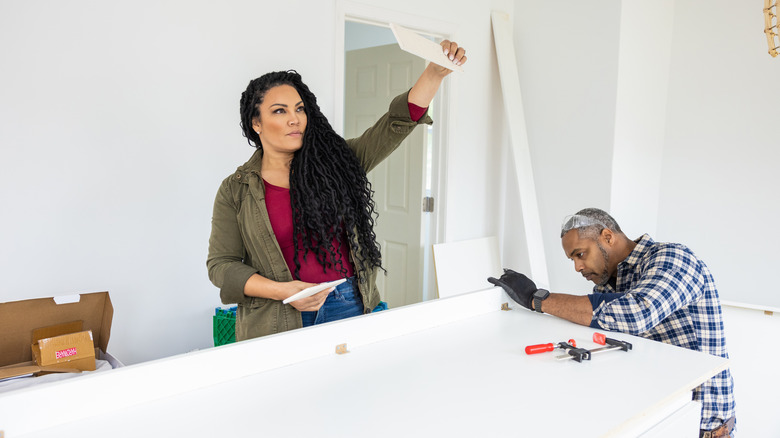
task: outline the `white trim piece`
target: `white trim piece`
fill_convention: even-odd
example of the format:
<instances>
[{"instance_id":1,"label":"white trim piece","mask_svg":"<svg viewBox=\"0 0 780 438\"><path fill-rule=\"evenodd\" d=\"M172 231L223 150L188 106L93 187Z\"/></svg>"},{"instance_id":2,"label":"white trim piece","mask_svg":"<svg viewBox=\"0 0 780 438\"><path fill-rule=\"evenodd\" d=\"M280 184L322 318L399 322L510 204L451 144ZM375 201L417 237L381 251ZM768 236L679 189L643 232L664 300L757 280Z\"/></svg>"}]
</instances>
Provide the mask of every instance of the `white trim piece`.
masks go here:
<instances>
[{"instance_id":1,"label":"white trim piece","mask_svg":"<svg viewBox=\"0 0 780 438\"><path fill-rule=\"evenodd\" d=\"M696 436L699 432L702 404L698 401L690 400L690 393L680 397L686 402L681 407L666 417L663 421L656 424L650 429L638 436L641 438L686 438Z\"/></svg>"},{"instance_id":2,"label":"white trim piece","mask_svg":"<svg viewBox=\"0 0 780 438\"><path fill-rule=\"evenodd\" d=\"M10 437L39 432L51 426L107 414L186 392L191 391L334 354L336 345L346 344L347 349L354 349L393 338L404 336L496 311L507 298L501 288L491 287L481 291L351 318L344 320L193 352L70 379L7 392L0 394L0 428ZM35 408L18 409L21 405ZM45 412L45 422L41 418L41 412ZM14 411L12 416L2 415Z\"/></svg>"},{"instance_id":3,"label":"white trim piece","mask_svg":"<svg viewBox=\"0 0 780 438\"><path fill-rule=\"evenodd\" d=\"M512 34L512 23L508 13L493 11L491 15L500 79L510 136L510 142L516 170L517 181L520 197L531 278L541 287L550 288L539 212L528 140L518 72Z\"/></svg>"},{"instance_id":4,"label":"white trim piece","mask_svg":"<svg viewBox=\"0 0 780 438\"><path fill-rule=\"evenodd\" d=\"M518 307L500 310L510 299L500 287L470 293L149 362L0 394L0 426L8 437L42 438L56 435L65 438L101 437L109 429L115 437L135 437L140 429L150 436L185 435L195 437L222 436L227 429L233 437L255 437L259 420L272 436L289 435L291 425L302 434L330 437L363 436L376 425L376 413L388 406L397 408L377 435L452 436L505 436L517 431L518 420L530 436L544 436L561 416L580 426L586 437L633 437L671 418L679 425L679 404L689 402L693 389L728 366L729 360L622 333L619 338L631 341L633 350L604 354L582 363L557 361L553 353L527 355L522 351L528 344L574 338L581 348L597 348L591 341L593 329ZM343 404L360 400L353 408L355 421L343 422L338 415ZM622 400L607 416L583 407L606 405L615 400ZM651 371L666 376L662 379L636 379ZM685 416L685 428L698 426L698 417ZM291 387L307 387L307 394L290 393ZM134 428L110 429L131 420ZM312 420L297 424L303 411ZM232 418L229 425L213 418ZM557 410L538 409L555 403ZM620 383L604 386L606 380Z\"/></svg>"},{"instance_id":5,"label":"white trim piece","mask_svg":"<svg viewBox=\"0 0 780 438\"><path fill-rule=\"evenodd\" d=\"M345 87L345 15L343 1L336 1L336 7L335 40L333 43L334 51L333 55L334 59L334 74L333 115L331 119L331 126L336 133L343 137L345 133L344 129L345 117L344 113Z\"/></svg>"},{"instance_id":6,"label":"white trim piece","mask_svg":"<svg viewBox=\"0 0 780 438\"><path fill-rule=\"evenodd\" d=\"M502 268L498 246L498 239L494 236L489 237L455 242L442 243L433 245L433 250L438 296L444 298L483 289L489 286L488 277L500 277L502 273Z\"/></svg>"},{"instance_id":7,"label":"white trim piece","mask_svg":"<svg viewBox=\"0 0 780 438\"><path fill-rule=\"evenodd\" d=\"M754 310L769 312L780 312L780 308L771 306L738 302L727 300L721 300L721 305L724 306Z\"/></svg>"},{"instance_id":8,"label":"white trim piece","mask_svg":"<svg viewBox=\"0 0 780 438\"><path fill-rule=\"evenodd\" d=\"M390 27L400 48L407 52L422 58L427 61L432 62L447 69L460 72L464 71L462 66L456 64L446 56L442 50L441 45L429 40L417 33L395 23L390 23Z\"/></svg>"},{"instance_id":9,"label":"white trim piece","mask_svg":"<svg viewBox=\"0 0 780 438\"><path fill-rule=\"evenodd\" d=\"M691 392L685 391L670 397L668 402L658 409L657 416L664 418L668 418L675 415L679 411L683 410L691 404L698 408L698 412L701 413L701 404L691 400ZM644 417L615 431L617 436L632 436L637 437L643 434L643 431L652 430L653 426L657 424L657 419L650 417ZM699 423L698 418L692 425L697 426ZM693 431L695 432L699 430L696 426ZM697 414L697 417L701 416Z\"/></svg>"}]
</instances>

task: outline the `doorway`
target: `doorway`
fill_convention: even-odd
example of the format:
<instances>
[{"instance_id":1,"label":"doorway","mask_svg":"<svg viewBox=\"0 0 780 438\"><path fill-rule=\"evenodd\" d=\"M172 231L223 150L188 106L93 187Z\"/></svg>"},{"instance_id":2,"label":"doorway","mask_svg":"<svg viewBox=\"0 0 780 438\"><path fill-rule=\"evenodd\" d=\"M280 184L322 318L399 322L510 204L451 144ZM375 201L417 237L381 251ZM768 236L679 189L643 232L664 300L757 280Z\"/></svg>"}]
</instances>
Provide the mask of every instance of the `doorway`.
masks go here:
<instances>
[{"instance_id":1,"label":"doorway","mask_svg":"<svg viewBox=\"0 0 780 438\"><path fill-rule=\"evenodd\" d=\"M437 176L438 167L434 159L437 144L434 127L420 124L391 156L368 174L373 190L378 217L374 228L380 245L386 274L378 276L377 283L382 299L392 308L419 302L437 297L432 260L432 245L436 242L436 199L438 194L434 186ZM426 66L426 61L401 50L388 26L380 23L371 23L346 17L344 32L344 134L347 139L358 136L388 110L389 101L411 88ZM437 122L440 89L429 110ZM434 208L432 212L422 211L425 198L433 199Z\"/></svg>"}]
</instances>

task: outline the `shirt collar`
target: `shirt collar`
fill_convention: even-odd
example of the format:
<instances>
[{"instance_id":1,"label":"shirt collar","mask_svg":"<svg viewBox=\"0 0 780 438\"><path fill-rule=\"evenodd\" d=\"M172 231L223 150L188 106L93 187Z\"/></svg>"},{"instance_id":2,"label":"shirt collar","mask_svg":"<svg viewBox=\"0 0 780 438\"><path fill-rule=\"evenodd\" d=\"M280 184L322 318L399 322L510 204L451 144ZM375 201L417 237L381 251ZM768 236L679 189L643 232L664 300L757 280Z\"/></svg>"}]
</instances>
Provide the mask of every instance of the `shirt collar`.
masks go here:
<instances>
[{"instance_id":1,"label":"shirt collar","mask_svg":"<svg viewBox=\"0 0 780 438\"><path fill-rule=\"evenodd\" d=\"M625 264L628 266L632 266L636 265L645 253L655 242L648 234L644 234L639 238L635 240L637 244L630 254L619 264Z\"/></svg>"},{"instance_id":2,"label":"shirt collar","mask_svg":"<svg viewBox=\"0 0 780 438\"><path fill-rule=\"evenodd\" d=\"M639 261L650 247L656 243L648 234L644 234L639 238L635 240L637 244L630 254L622 261L617 265L616 284L620 284L622 279L626 272L631 272L632 268L639 263ZM594 292L614 292L615 288L608 284L601 286L598 285L594 286Z\"/></svg>"}]
</instances>

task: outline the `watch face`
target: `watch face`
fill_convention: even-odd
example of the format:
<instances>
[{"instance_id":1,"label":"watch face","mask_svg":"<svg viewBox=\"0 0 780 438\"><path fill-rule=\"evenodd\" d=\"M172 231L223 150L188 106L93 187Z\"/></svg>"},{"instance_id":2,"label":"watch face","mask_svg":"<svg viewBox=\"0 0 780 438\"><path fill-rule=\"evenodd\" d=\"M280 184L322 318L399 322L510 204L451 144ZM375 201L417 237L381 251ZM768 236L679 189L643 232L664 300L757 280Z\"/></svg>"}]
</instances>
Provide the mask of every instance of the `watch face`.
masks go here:
<instances>
[{"instance_id":1,"label":"watch face","mask_svg":"<svg viewBox=\"0 0 780 438\"><path fill-rule=\"evenodd\" d=\"M539 289L534 293L534 297L542 300L546 299L549 295L549 291L543 289Z\"/></svg>"}]
</instances>

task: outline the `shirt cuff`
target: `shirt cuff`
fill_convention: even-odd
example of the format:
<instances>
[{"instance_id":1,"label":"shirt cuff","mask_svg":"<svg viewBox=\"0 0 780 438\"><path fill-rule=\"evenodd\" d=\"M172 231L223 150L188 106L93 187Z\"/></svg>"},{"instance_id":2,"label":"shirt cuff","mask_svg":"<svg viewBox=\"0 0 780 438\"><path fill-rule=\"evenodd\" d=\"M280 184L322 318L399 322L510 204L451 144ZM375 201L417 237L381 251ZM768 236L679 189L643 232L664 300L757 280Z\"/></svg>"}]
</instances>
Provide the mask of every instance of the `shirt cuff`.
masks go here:
<instances>
[{"instance_id":1,"label":"shirt cuff","mask_svg":"<svg viewBox=\"0 0 780 438\"><path fill-rule=\"evenodd\" d=\"M592 294L589 294L588 297L591 303L594 313L593 318L591 322L590 327L598 329L604 328L598 324L598 318L596 315L596 311L599 307L608 302L621 297L625 295L625 293L596 293Z\"/></svg>"},{"instance_id":2,"label":"shirt cuff","mask_svg":"<svg viewBox=\"0 0 780 438\"><path fill-rule=\"evenodd\" d=\"M220 290L220 296L223 304L232 304L237 303L241 304L250 301L251 297L244 295L244 288L246 283L251 276L258 272L255 268L241 263L235 263L227 268L222 286Z\"/></svg>"}]
</instances>

